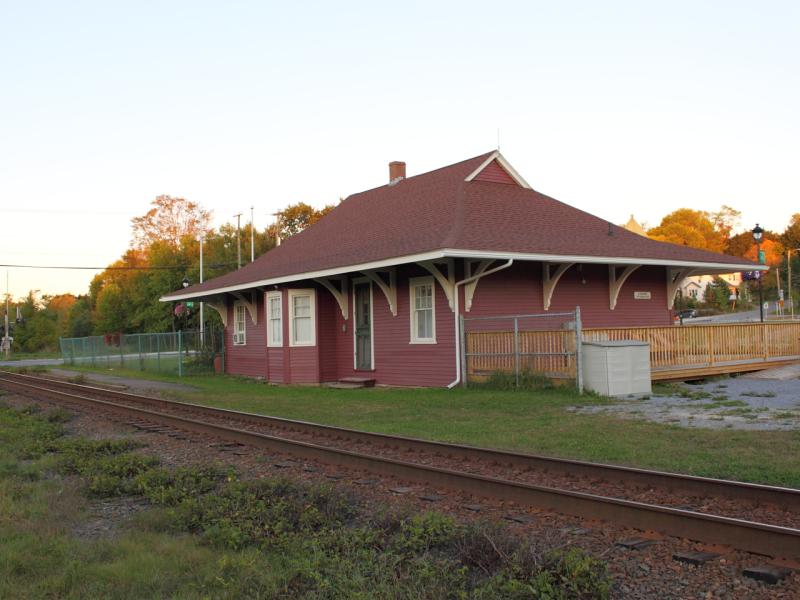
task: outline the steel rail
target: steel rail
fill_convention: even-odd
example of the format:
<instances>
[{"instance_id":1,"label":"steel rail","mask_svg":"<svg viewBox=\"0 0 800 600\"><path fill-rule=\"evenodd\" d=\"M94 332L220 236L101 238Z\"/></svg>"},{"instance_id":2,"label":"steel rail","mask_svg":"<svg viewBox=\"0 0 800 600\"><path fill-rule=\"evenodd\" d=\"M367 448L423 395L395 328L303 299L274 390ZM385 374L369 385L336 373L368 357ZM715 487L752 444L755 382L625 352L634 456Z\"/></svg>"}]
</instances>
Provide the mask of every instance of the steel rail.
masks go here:
<instances>
[{"instance_id":1,"label":"steel rail","mask_svg":"<svg viewBox=\"0 0 800 600\"><path fill-rule=\"evenodd\" d=\"M634 485L707 496L715 496L738 500L776 505L786 509L800 511L800 490L790 488L673 473L570 459L559 458L418 439L409 437L383 434L319 424L311 422L230 410L145 396L119 391L21 374L0 371L0 385L11 378L98 395L112 399L127 400L164 408L187 409L210 416L235 420L255 425L268 426L290 431L302 431L331 437L437 454L447 456L521 468L527 468L588 477L596 477Z\"/></svg>"},{"instance_id":2,"label":"steel rail","mask_svg":"<svg viewBox=\"0 0 800 600\"><path fill-rule=\"evenodd\" d=\"M796 529L612 498L581 492L562 490L391 459L313 444L186 418L70 393L29 383L13 382L6 379L2 381L4 385L24 394L32 394L102 408L125 417L131 416L188 431L210 435L226 440L286 453L330 464L366 470L382 475L396 477L425 484L545 509L586 519L599 519L618 523L641 530L655 530L667 535L680 537L706 543L721 544L765 555L795 560L800 558L800 529Z\"/></svg>"}]
</instances>

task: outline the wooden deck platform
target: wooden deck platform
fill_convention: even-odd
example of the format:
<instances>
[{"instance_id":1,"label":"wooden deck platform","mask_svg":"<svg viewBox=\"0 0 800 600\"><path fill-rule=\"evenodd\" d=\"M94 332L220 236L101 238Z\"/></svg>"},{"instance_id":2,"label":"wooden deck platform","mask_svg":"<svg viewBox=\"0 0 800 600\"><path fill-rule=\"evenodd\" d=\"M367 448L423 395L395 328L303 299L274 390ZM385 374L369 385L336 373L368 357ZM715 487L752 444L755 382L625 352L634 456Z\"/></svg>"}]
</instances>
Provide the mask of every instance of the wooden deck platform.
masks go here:
<instances>
[{"instance_id":1,"label":"wooden deck platform","mask_svg":"<svg viewBox=\"0 0 800 600\"><path fill-rule=\"evenodd\" d=\"M800 362L800 322L795 322L738 323L684 326L602 328L584 329L582 339L586 341L637 340L649 343L652 377L654 381L682 380L723 374L755 371ZM481 377L493 371L513 371L515 367L514 351L520 351L521 368L557 377L575 377L574 331L553 330L549 331L521 331L516 341L514 331L485 331L469 332L466 337L468 377Z\"/></svg>"},{"instance_id":2,"label":"wooden deck platform","mask_svg":"<svg viewBox=\"0 0 800 600\"><path fill-rule=\"evenodd\" d=\"M683 381L696 378L735 373L745 373L800 363L800 356L781 358L757 361L736 361L704 366L697 365L690 367L663 368L651 371L651 380L656 381Z\"/></svg>"}]
</instances>

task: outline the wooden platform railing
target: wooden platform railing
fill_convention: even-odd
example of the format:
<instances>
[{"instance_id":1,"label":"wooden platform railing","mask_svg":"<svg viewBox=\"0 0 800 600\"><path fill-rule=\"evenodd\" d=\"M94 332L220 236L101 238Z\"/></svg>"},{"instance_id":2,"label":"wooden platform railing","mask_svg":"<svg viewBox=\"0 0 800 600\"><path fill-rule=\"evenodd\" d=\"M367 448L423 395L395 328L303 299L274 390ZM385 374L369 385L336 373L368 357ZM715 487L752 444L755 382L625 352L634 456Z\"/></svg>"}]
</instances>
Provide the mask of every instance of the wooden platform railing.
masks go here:
<instances>
[{"instance_id":1,"label":"wooden platform railing","mask_svg":"<svg viewBox=\"0 0 800 600\"><path fill-rule=\"evenodd\" d=\"M574 330L550 330L546 331L519 331L519 363L520 371L532 371L560 377L575 377L575 351L576 335ZM514 372L516 360L514 331L480 331L467 333L467 371L469 375L486 374L496 370Z\"/></svg>"},{"instance_id":2,"label":"wooden platform railing","mask_svg":"<svg viewBox=\"0 0 800 600\"><path fill-rule=\"evenodd\" d=\"M800 359L800 322L740 323L708 325L651 327L601 328L583 329L583 341L618 340L638 340L650 343L651 368L656 379L665 378L670 370L690 373L694 370L710 372L733 372L737 370L751 370L761 364ZM574 377L575 370L574 357L567 354L574 351L575 338L573 330L527 331L519 333L521 367L553 376ZM495 370L514 370L514 333L510 331L482 331L467 333L467 374L479 376Z\"/></svg>"}]
</instances>

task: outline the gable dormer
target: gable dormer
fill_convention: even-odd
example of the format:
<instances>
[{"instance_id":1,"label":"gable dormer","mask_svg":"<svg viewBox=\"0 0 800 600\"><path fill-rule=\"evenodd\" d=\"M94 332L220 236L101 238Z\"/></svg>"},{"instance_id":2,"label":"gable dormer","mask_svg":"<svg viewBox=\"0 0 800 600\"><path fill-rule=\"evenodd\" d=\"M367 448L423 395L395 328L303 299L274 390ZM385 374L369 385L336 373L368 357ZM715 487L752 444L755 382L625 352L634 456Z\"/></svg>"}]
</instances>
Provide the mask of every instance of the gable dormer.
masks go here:
<instances>
[{"instance_id":1,"label":"gable dormer","mask_svg":"<svg viewBox=\"0 0 800 600\"><path fill-rule=\"evenodd\" d=\"M495 151L476 169L464 180L468 182L475 181L479 181L512 185L517 185L527 189L531 189L529 185L498 151Z\"/></svg>"}]
</instances>

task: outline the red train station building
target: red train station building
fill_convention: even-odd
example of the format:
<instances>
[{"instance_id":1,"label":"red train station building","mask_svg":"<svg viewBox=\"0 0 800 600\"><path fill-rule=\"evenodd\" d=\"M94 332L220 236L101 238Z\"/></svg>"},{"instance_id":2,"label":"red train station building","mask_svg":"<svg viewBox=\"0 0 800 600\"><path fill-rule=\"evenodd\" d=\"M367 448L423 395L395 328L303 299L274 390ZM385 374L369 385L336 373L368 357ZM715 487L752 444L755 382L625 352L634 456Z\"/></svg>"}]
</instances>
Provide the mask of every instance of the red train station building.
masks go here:
<instances>
[{"instance_id":1,"label":"red train station building","mask_svg":"<svg viewBox=\"0 0 800 600\"><path fill-rule=\"evenodd\" d=\"M162 301L199 300L218 311L225 327L226 372L264 378L275 383L322 383L358 376L388 385L445 386L459 379L458 315L489 316L573 311L579 305L585 327L671 325L675 292L687 276L752 270L755 265L742 259L648 239L533 190L499 152L495 151L407 179L404 163L391 162L389 184L352 195L321 220L241 269L162 297Z\"/></svg>"}]
</instances>

